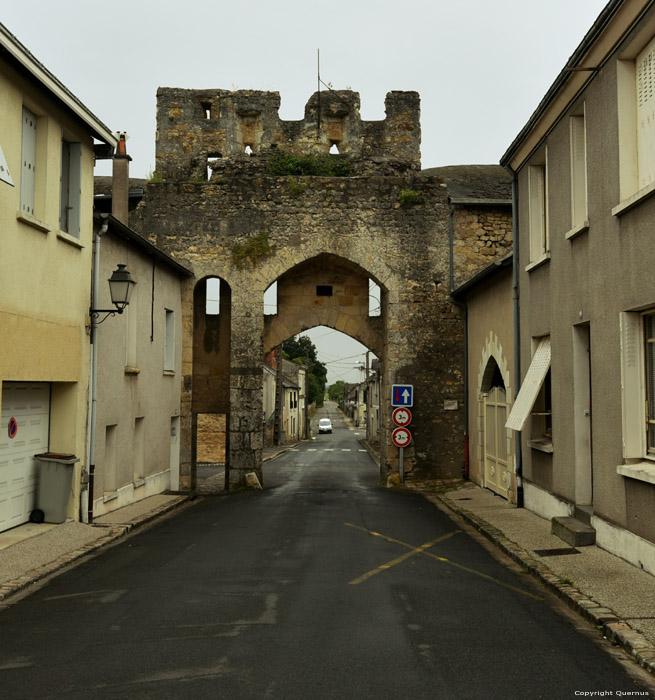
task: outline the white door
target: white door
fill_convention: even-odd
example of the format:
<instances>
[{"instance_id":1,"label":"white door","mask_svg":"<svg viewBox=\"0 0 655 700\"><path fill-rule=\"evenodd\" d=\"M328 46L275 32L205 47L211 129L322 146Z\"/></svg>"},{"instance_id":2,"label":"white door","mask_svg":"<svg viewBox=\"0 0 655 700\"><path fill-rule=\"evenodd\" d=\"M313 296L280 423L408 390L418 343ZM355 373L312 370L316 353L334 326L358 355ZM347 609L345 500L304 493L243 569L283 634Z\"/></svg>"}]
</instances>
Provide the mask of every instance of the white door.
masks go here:
<instances>
[{"instance_id":1,"label":"white door","mask_svg":"<svg viewBox=\"0 0 655 700\"><path fill-rule=\"evenodd\" d=\"M497 386L484 396L484 458L485 486L507 499L510 486L510 473L508 467L507 440L507 432L505 426L507 415L506 393L503 388Z\"/></svg>"},{"instance_id":2,"label":"white door","mask_svg":"<svg viewBox=\"0 0 655 700\"><path fill-rule=\"evenodd\" d=\"M46 383L2 382L2 408L0 430L0 532L29 521L30 512L35 508L36 489L38 474L34 455L48 451L49 424L50 385Z\"/></svg>"}]
</instances>

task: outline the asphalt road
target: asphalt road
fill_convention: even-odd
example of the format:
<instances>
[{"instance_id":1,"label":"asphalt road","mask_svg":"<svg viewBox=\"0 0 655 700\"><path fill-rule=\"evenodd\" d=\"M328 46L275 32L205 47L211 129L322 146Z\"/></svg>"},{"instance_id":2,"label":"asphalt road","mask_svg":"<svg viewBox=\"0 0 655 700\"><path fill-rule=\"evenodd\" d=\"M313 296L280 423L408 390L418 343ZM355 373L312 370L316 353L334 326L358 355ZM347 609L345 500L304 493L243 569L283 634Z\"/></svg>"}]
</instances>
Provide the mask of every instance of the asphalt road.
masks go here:
<instances>
[{"instance_id":1,"label":"asphalt road","mask_svg":"<svg viewBox=\"0 0 655 700\"><path fill-rule=\"evenodd\" d=\"M645 693L629 663L620 663L584 624L556 613L542 591L517 572L499 562L458 524L417 494L379 488L378 469L331 405L327 407L335 429L265 465L265 490L203 499L48 582L42 589L0 612L0 698L152 699L179 698L312 700L354 698L431 700L518 699L572 700L586 693Z\"/></svg>"}]
</instances>

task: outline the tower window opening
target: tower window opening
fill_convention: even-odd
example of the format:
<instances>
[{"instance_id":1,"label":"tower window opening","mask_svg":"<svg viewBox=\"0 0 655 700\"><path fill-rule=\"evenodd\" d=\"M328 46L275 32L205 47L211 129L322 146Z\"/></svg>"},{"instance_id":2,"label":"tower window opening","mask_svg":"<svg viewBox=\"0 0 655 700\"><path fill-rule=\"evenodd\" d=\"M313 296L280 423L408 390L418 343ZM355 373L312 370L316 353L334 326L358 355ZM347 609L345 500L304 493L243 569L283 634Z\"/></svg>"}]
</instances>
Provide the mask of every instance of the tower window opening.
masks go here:
<instances>
[{"instance_id":1,"label":"tower window opening","mask_svg":"<svg viewBox=\"0 0 655 700\"><path fill-rule=\"evenodd\" d=\"M331 297L333 294L333 289L332 285L316 285L316 296Z\"/></svg>"}]
</instances>

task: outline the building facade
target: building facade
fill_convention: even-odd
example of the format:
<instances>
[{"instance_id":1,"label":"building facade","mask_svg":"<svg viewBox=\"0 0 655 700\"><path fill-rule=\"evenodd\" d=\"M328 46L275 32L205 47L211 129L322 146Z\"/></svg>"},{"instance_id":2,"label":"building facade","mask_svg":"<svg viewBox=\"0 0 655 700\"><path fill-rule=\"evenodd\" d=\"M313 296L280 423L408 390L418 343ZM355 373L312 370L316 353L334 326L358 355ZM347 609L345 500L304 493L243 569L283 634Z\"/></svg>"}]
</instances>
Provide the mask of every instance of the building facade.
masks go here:
<instances>
[{"instance_id":1,"label":"building facade","mask_svg":"<svg viewBox=\"0 0 655 700\"><path fill-rule=\"evenodd\" d=\"M521 465L525 506L546 517L573 516L592 524L598 544L655 574L655 521L651 515L655 496L655 306L653 226L655 211L655 96L651 89L655 59L655 10L649 1L610 1L500 162L514 173L519 205L515 213L518 238L515 259L518 288L521 387L506 426L520 433Z\"/></svg>"},{"instance_id":2,"label":"building facade","mask_svg":"<svg viewBox=\"0 0 655 700\"><path fill-rule=\"evenodd\" d=\"M34 508L38 469L33 454L50 452L70 454L81 460L75 464L68 510L69 517L80 517L81 472L85 464L90 349L88 324L93 233L93 161L103 146L111 151L117 141L108 128L74 97L4 26L0 25L0 231L0 380L2 387L2 435L0 439L0 531L26 522Z\"/></svg>"}]
</instances>

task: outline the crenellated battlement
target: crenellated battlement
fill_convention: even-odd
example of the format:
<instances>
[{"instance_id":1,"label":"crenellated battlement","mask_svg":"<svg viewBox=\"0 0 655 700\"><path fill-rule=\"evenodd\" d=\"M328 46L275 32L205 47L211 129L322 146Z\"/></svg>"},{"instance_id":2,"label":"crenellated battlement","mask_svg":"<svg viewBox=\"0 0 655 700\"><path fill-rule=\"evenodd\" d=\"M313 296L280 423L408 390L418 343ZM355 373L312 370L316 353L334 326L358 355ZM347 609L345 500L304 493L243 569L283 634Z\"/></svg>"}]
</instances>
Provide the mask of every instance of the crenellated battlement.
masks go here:
<instances>
[{"instance_id":1,"label":"crenellated battlement","mask_svg":"<svg viewBox=\"0 0 655 700\"><path fill-rule=\"evenodd\" d=\"M159 88L157 95L156 171L166 180L206 180L217 174L262 174L272 152L286 152L297 156L337 154L333 158L348 162L352 175L397 175L404 172L420 170L420 98L417 92L394 91L387 94L385 101L386 118L380 121L362 121L360 114L360 95L353 91L321 91L313 94L305 106L304 119L296 121L284 121L279 118L280 97L278 92L245 90L195 90L175 88Z\"/></svg>"}]
</instances>

